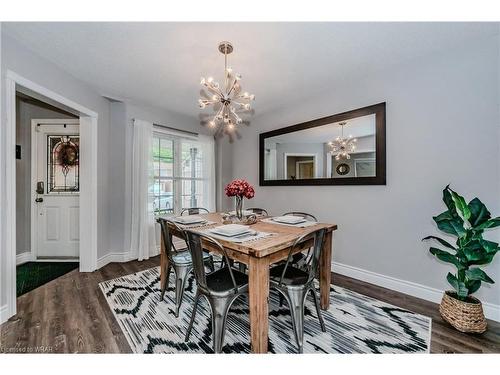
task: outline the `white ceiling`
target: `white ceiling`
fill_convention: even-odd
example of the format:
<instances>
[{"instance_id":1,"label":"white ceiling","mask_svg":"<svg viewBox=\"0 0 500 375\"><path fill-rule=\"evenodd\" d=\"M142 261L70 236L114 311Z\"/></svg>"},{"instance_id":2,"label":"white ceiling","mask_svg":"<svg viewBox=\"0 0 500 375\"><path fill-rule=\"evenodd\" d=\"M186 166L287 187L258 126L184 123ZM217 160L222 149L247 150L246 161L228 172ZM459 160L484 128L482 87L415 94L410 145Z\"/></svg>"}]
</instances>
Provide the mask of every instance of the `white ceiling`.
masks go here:
<instances>
[{"instance_id":1,"label":"white ceiling","mask_svg":"<svg viewBox=\"0 0 500 375\"><path fill-rule=\"evenodd\" d=\"M101 94L156 106L198 118L199 77L212 75L219 81L223 70L223 57L217 50L218 41L230 40L236 49L229 59L229 65L243 76L242 89L256 95L254 107L258 115L331 88L341 79L353 79L357 76L389 67L398 63L498 32L497 23L3 23L3 31L41 55L97 89Z\"/></svg>"},{"instance_id":2,"label":"white ceiling","mask_svg":"<svg viewBox=\"0 0 500 375\"><path fill-rule=\"evenodd\" d=\"M266 139L266 144L283 143L325 143L332 140L341 135L341 128L338 124L339 122L329 124L308 129L272 137ZM359 117L346 121L347 123L344 128L344 136L363 137L374 135L376 126L375 119L375 114Z\"/></svg>"}]
</instances>

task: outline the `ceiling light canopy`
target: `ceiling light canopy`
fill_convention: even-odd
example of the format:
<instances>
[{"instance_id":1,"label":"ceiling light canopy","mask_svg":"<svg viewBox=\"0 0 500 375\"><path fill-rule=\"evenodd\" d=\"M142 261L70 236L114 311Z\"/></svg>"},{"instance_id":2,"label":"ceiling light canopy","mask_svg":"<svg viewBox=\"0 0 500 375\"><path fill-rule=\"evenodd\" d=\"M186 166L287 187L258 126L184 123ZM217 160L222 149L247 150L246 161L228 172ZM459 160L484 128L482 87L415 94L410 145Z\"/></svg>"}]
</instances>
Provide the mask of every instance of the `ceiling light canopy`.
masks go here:
<instances>
[{"instance_id":1,"label":"ceiling light canopy","mask_svg":"<svg viewBox=\"0 0 500 375\"><path fill-rule=\"evenodd\" d=\"M241 75L233 72L232 68L228 67L227 62L227 55L233 52L233 47L230 42L224 41L219 44L218 50L224 55L225 62L224 75L224 85L222 86L211 77L206 78L202 77L199 83L209 92L203 91L203 97L198 100L199 106L202 109L211 106L215 113L212 119L208 122L208 126L214 129L218 132L222 130L229 132L233 131L235 127L243 122L239 114L243 112L247 112L251 110L250 102L254 100L255 96L247 92L242 92L241 85Z\"/></svg>"}]
</instances>

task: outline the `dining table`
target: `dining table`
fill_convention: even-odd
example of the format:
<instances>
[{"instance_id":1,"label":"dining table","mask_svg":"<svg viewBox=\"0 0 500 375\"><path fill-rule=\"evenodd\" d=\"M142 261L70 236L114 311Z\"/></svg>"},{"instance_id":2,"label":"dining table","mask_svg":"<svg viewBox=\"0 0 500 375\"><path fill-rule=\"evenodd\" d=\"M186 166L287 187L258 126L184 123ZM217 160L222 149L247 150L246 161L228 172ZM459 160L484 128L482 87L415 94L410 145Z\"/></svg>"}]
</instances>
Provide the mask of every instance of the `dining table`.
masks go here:
<instances>
[{"instance_id":1,"label":"dining table","mask_svg":"<svg viewBox=\"0 0 500 375\"><path fill-rule=\"evenodd\" d=\"M331 266L333 241L333 231L337 230L337 225L325 223L309 223L310 225L304 227L289 225L283 225L259 218L250 228L255 231L269 233L268 237L242 242L238 242L217 238L218 242L223 246L229 258L233 260L247 265L249 282L249 304L251 349L253 353L268 353L269 307L269 268L274 264L287 259L291 247L299 237L322 228L326 229L325 239L320 257L319 268L320 307L324 310L328 310L330 303ZM211 213L198 215L210 224L202 227L190 228L190 230L201 231L223 225L223 218L222 213ZM165 251L162 235L161 245L160 274L161 287L165 285L167 276L168 258ZM294 253L304 251L313 245L313 239L309 239L294 248ZM170 230L173 236L184 238L183 234L179 233L180 227L167 221ZM204 249L210 252L220 253L216 247L206 240L203 244Z\"/></svg>"}]
</instances>

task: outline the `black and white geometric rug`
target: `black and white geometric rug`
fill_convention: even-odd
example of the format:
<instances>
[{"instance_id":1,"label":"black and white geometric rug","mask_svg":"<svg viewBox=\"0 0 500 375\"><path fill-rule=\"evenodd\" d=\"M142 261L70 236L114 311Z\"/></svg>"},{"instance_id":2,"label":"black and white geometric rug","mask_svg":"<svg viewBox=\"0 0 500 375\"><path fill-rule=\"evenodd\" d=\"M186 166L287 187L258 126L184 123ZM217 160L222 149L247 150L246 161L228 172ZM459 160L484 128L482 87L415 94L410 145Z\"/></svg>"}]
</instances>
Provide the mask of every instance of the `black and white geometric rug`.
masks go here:
<instances>
[{"instance_id":1,"label":"black and white geometric rug","mask_svg":"<svg viewBox=\"0 0 500 375\"><path fill-rule=\"evenodd\" d=\"M328 311L323 312L327 332L321 331L312 299L306 301L304 329L304 353L429 353L430 347L431 319L337 286L331 286L331 305ZM160 301L159 276L159 266L151 269L100 283L100 287L134 353L212 353L211 326L210 312L207 308L207 301L201 298L189 343L183 341L191 314L196 287L193 275L188 281L179 318L174 317L174 294L172 286L166 292L164 301ZM296 353L296 349L289 312L285 302L280 309L278 296L271 292L269 303L269 352L274 353ZM248 306L245 298L240 297L233 305L228 315L223 352L228 353L250 353L249 315ZM169 286L175 285L172 271Z\"/></svg>"}]
</instances>

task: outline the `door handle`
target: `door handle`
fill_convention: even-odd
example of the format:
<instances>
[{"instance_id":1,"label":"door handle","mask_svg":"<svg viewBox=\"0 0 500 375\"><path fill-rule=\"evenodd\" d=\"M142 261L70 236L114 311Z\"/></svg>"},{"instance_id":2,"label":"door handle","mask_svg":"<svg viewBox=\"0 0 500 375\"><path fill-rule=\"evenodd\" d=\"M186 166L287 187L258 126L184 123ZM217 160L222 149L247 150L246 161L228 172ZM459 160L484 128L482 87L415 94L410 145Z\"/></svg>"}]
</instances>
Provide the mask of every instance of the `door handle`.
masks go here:
<instances>
[{"instance_id":1,"label":"door handle","mask_svg":"<svg viewBox=\"0 0 500 375\"><path fill-rule=\"evenodd\" d=\"M36 187L36 193L39 195L43 195L44 193L44 182L42 181L38 181ZM35 200L36 203L40 203L43 202L43 197L38 196Z\"/></svg>"}]
</instances>

